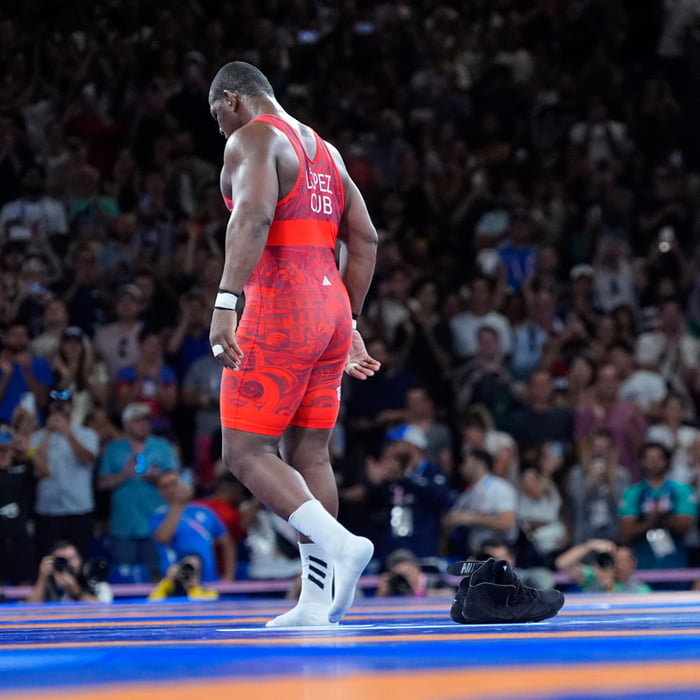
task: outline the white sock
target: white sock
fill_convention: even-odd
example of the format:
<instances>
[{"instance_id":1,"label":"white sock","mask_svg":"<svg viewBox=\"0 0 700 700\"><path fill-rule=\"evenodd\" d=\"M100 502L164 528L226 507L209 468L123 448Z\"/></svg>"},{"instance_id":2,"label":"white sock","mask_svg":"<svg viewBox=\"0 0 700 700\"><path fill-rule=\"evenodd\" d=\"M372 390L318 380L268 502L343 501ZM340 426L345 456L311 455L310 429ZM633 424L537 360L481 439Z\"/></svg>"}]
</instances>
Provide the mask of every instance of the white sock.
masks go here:
<instances>
[{"instance_id":1,"label":"white sock","mask_svg":"<svg viewBox=\"0 0 700 700\"><path fill-rule=\"evenodd\" d=\"M333 571L330 559L321 546L314 543L298 543L302 565L301 584L301 592L296 606L291 610L274 618L266 623L266 627L327 626L335 623L330 623L328 617L332 599L332 587Z\"/></svg>"},{"instance_id":2,"label":"white sock","mask_svg":"<svg viewBox=\"0 0 700 700\"><path fill-rule=\"evenodd\" d=\"M353 535L336 520L323 506L318 500L314 499L305 502L291 514L288 520L291 525L325 550L332 559L335 589L328 618L331 623L339 622L353 603L358 579L371 559L374 549L373 544L366 538Z\"/></svg>"}]
</instances>

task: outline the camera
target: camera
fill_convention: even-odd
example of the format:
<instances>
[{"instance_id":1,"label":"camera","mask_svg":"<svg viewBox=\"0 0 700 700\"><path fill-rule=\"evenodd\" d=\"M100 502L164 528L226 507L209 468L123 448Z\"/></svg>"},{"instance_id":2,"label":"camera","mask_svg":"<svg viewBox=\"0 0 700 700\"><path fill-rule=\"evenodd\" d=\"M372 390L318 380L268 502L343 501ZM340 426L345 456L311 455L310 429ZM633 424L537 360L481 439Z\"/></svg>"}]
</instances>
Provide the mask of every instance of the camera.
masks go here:
<instances>
[{"instance_id":1,"label":"camera","mask_svg":"<svg viewBox=\"0 0 700 700\"><path fill-rule=\"evenodd\" d=\"M612 555L608 552L599 552L595 554L595 562L597 566L603 569L609 569L614 567L614 559Z\"/></svg>"},{"instance_id":2,"label":"camera","mask_svg":"<svg viewBox=\"0 0 700 700\"><path fill-rule=\"evenodd\" d=\"M191 582L194 578L196 573L195 568L191 563L187 562L183 562L178 568L176 576L176 580L177 580L184 584Z\"/></svg>"},{"instance_id":3,"label":"camera","mask_svg":"<svg viewBox=\"0 0 700 700\"><path fill-rule=\"evenodd\" d=\"M406 595L413 595L413 590L407 578L401 574L397 573L392 573L388 581L388 593L393 596Z\"/></svg>"},{"instance_id":4,"label":"camera","mask_svg":"<svg viewBox=\"0 0 700 700\"><path fill-rule=\"evenodd\" d=\"M74 573L71 568L68 561L65 557L55 557L53 564L54 571L59 573L66 572Z\"/></svg>"},{"instance_id":5,"label":"camera","mask_svg":"<svg viewBox=\"0 0 700 700\"><path fill-rule=\"evenodd\" d=\"M108 579L110 568L109 564L106 560L97 558L88 560L83 566L81 571L74 571L65 557L58 556L54 558L53 566L54 572L58 573L67 572L75 576L82 588L92 590L95 584L103 582Z\"/></svg>"}]
</instances>

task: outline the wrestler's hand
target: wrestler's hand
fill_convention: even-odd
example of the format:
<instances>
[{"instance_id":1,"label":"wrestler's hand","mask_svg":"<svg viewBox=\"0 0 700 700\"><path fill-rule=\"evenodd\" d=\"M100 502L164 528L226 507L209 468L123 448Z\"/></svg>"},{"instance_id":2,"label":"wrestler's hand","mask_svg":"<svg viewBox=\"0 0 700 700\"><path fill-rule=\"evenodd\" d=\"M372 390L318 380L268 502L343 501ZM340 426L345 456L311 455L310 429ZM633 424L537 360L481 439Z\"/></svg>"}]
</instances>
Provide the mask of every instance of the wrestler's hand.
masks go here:
<instances>
[{"instance_id":1,"label":"wrestler's hand","mask_svg":"<svg viewBox=\"0 0 700 700\"><path fill-rule=\"evenodd\" d=\"M345 372L350 376L354 378L364 380L374 375L381 367L380 363L369 355L367 351L363 340L360 334L357 330L353 330L352 335L352 341L345 367Z\"/></svg>"},{"instance_id":2,"label":"wrestler's hand","mask_svg":"<svg viewBox=\"0 0 700 700\"><path fill-rule=\"evenodd\" d=\"M243 358L243 354L236 340L235 331L237 324L237 312L233 310L215 308L212 315L209 340L213 355L228 369L237 370Z\"/></svg>"}]
</instances>

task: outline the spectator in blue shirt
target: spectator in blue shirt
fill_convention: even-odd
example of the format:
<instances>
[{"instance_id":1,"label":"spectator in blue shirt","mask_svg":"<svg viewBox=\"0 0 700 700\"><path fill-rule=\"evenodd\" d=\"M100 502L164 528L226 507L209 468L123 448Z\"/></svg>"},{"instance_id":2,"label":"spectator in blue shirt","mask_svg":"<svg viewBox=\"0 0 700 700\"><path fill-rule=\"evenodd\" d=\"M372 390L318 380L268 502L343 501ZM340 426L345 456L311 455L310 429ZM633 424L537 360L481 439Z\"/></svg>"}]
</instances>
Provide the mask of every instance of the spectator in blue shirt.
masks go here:
<instances>
[{"instance_id":1,"label":"spectator in blue shirt","mask_svg":"<svg viewBox=\"0 0 700 700\"><path fill-rule=\"evenodd\" d=\"M127 405L122 412L122 421L125 437L107 442L99 467L97 483L98 490L111 491L109 535L113 562L118 565L140 565L148 567L153 578L160 578L158 559L151 538L150 517L154 510L164 503L156 486L159 475L164 472L179 470L180 464L174 449L169 441L151 434L151 413L149 404L134 402Z\"/></svg>"},{"instance_id":2,"label":"spectator in blue shirt","mask_svg":"<svg viewBox=\"0 0 700 700\"><path fill-rule=\"evenodd\" d=\"M26 396L30 397L31 409L35 411L45 409L48 402L50 389L53 383L53 376L50 365L45 359L33 355L30 348L30 339L28 327L22 323L13 323L8 326L3 335L3 346L0 352L0 420L10 422L15 409Z\"/></svg>"},{"instance_id":3,"label":"spectator in blue shirt","mask_svg":"<svg viewBox=\"0 0 700 700\"><path fill-rule=\"evenodd\" d=\"M215 513L208 507L192 503L192 490L190 486L181 481L177 473L170 471L160 473L158 479L158 490L165 503L152 514L150 520L150 528L159 553L163 575L170 566L186 555L195 554L201 559L202 565L201 579L205 582L217 580L215 548L220 547L223 569L220 580L229 581L234 578L234 564L235 560L233 542L226 528Z\"/></svg>"}]
</instances>

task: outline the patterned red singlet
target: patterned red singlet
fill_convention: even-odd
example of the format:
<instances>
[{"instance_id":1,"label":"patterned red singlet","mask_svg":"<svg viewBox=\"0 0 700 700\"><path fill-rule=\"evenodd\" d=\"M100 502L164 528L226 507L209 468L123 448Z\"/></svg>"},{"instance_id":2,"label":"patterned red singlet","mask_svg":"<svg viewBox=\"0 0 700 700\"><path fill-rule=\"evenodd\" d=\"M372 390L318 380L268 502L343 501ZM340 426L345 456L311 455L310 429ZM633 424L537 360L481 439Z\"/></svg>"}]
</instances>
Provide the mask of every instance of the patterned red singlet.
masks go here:
<instances>
[{"instance_id":1,"label":"patterned red singlet","mask_svg":"<svg viewBox=\"0 0 700 700\"><path fill-rule=\"evenodd\" d=\"M264 251L244 290L246 303L237 333L237 340L244 354L243 362L237 371L223 370L221 393L221 419L224 426L248 432L277 436L290 424L303 427L329 429L335 425L339 409L341 380L351 341L351 313L348 295L335 262L335 243L344 206L343 182L326 144L316 134L316 151L314 159L309 158L296 132L287 122L273 115L263 115L256 120L267 122L285 134L296 152L300 165L298 178L290 193L278 202Z\"/></svg>"}]
</instances>

